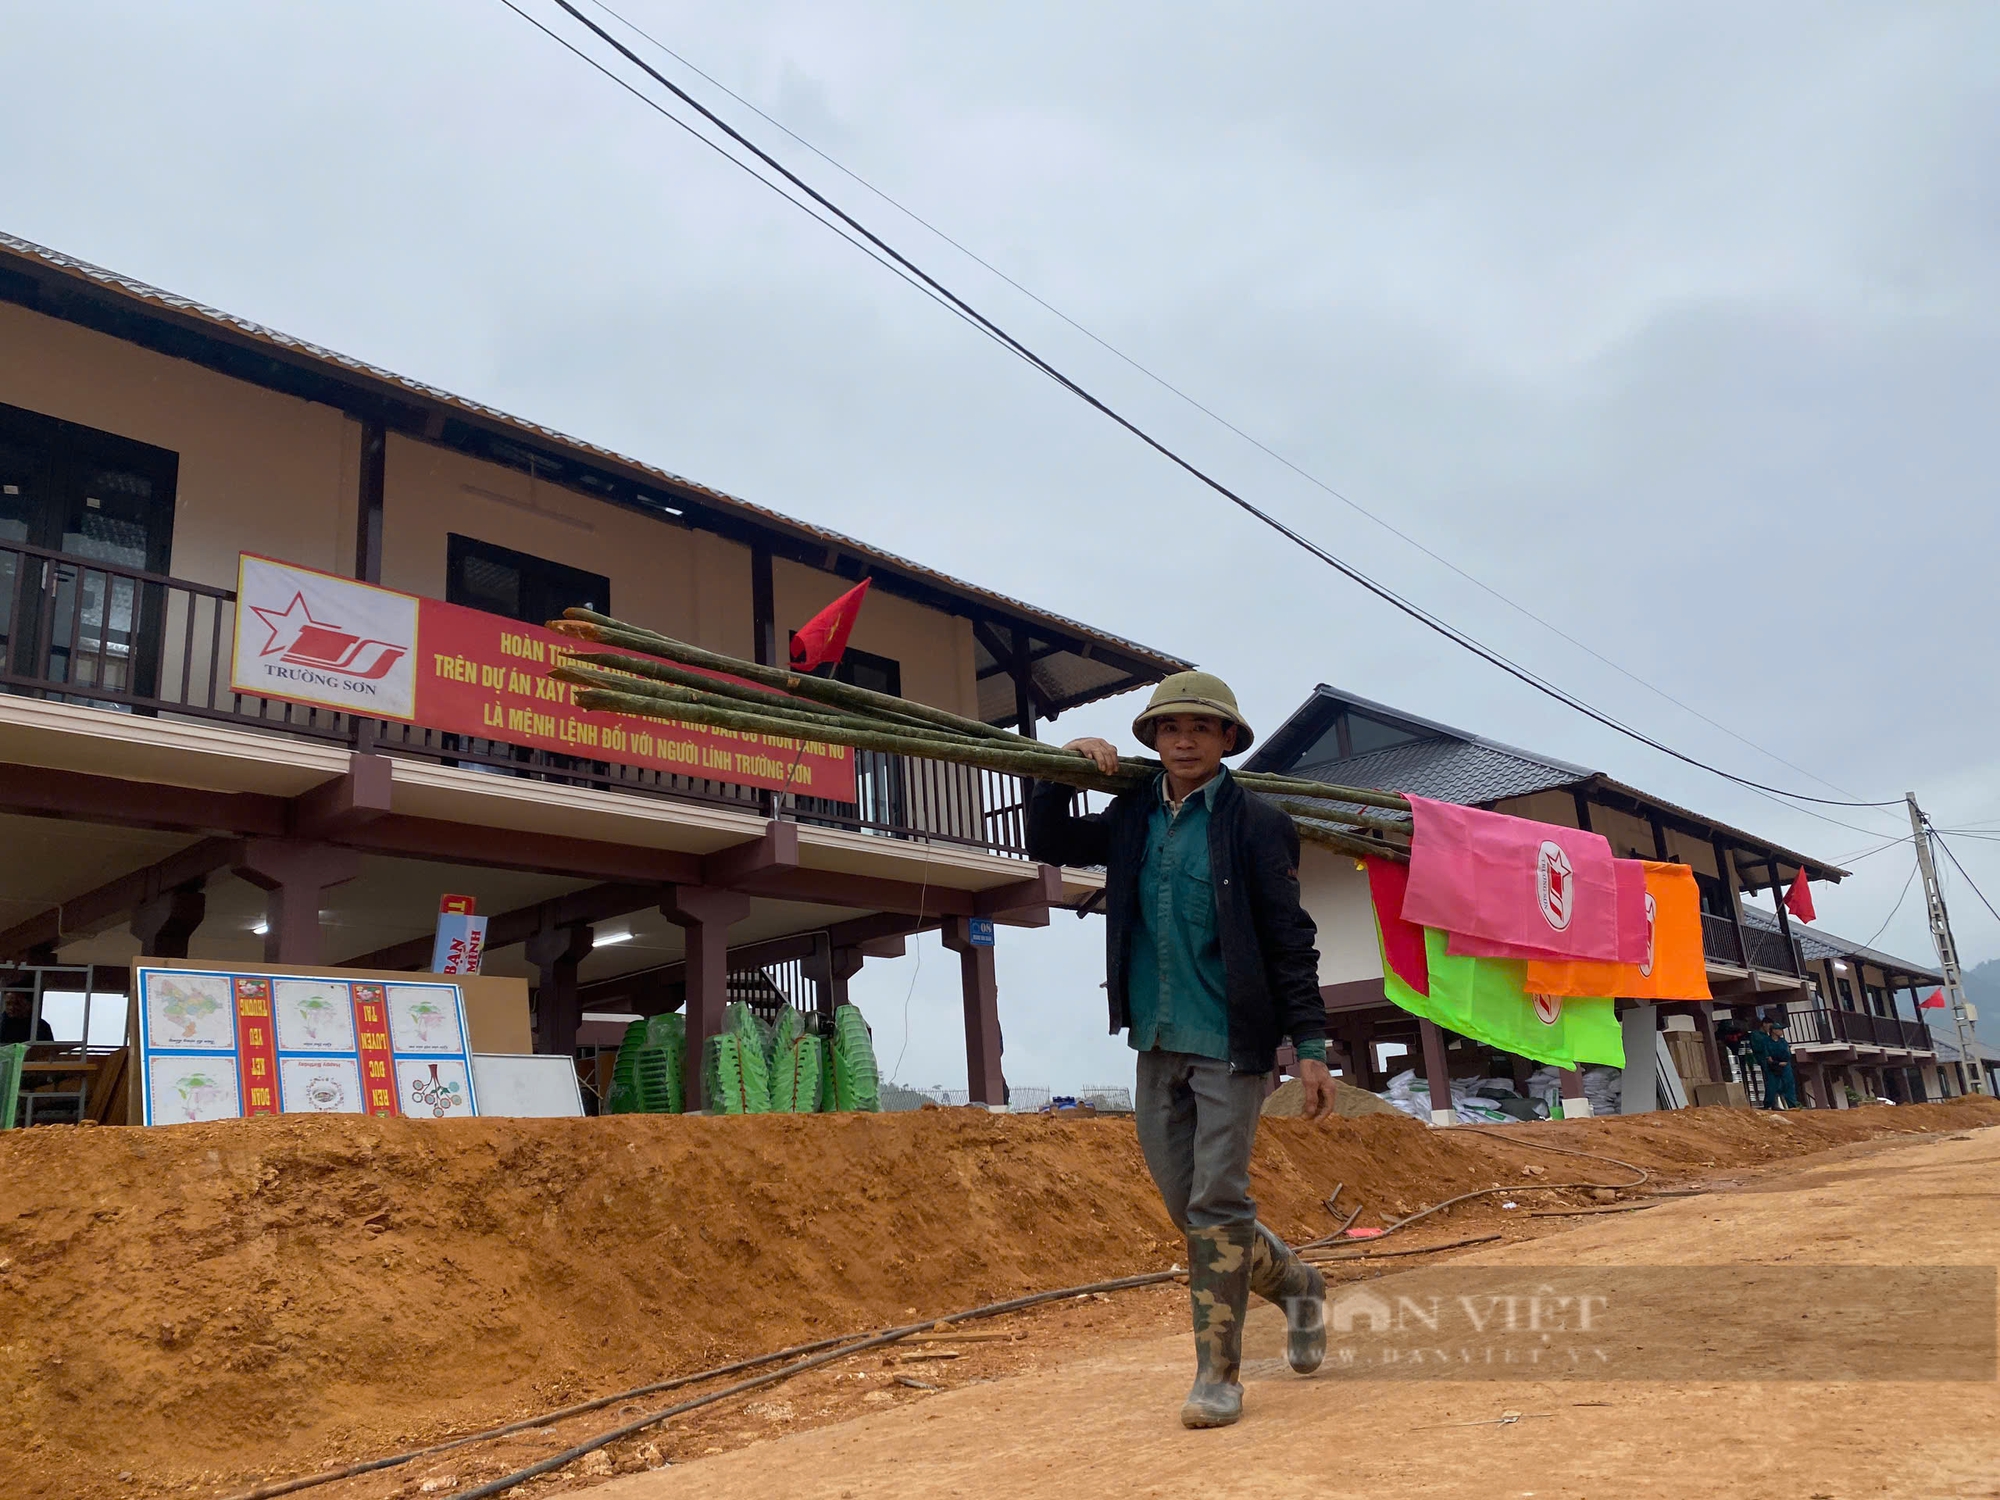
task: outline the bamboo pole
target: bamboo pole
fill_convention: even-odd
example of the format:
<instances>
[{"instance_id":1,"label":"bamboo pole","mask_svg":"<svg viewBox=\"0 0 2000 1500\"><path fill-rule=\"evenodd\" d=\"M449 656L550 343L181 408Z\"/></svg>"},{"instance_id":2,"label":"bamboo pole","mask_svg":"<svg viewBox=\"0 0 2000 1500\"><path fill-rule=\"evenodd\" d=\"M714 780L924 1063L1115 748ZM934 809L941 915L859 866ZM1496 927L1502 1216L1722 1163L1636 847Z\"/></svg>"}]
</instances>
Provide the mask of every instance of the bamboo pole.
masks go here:
<instances>
[{"instance_id":1,"label":"bamboo pole","mask_svg":"<svg viewBox=\"0 0 2000 1500\"><path fill-rule=\"evenodd\" d=\"M945 745L975 743L964 736L914 722L899 724L841 712L817 703L779 697L763 689L720 684L735 691L718 691L695 673L680 673L670 678L671 665L613 653L594 653L573 657L549 675L579 685L617 691L636 691L677 703L707 701L738 704L744 711L794 720L802 727L830 730L843 727L872 731L889 730ZM637 675L654 680L634 681Z\"/></svg>"},{"instance_id":2,"label":"bamboo pole","mask_svg":"<svg viewBox=\"0 0 2000 1500\"><path fill-rule=\"evenodd\" d=\"M754 704L759 712L779 708L816 717L853 718L852 714L819 701L779 695L775 689L748 685L693 671L659 657L626 655L618 652L579 653L571 658L571 662L644 677L688 689ZM884 713L876 717L883 721L897 721L914 729L925 729L959 738L968 738L909 715Z\"/></svg>"},{"instance_id":3,"label":"bamboo pole","mask_svg":"<svg viewBox=\"0 0 2000 1500\"><path fill-rule=\"evenodd\" d=\"M945 759L937 742L916 740L891 730L876 732L838 727L819 735L803 734L800 722L703 702L673 703L648 694L590 686L578 688L572 695L576 705L587 710L609 711L729 729L788 740L816 740L886 753ZM950 747L950 759L965 764L1112 793L1130 789L1128 781L1104 775L1080 754L1070 761L1024 756L1004 745L969 743ZM560 668L550 675L560 675L574 669Z\"/></svg>"},{"instance_id":4,"label":"bamboo pole","mask_svg":"<svg viewBox=\"0 0 2000 1500\"><path fill-rule=\"evenodd\" d=\"M570 608L562 620L549 622L551 628L579 639L662 657L685 665L730 674L800 698L811 699L840 710L878 718L885 714L919 721L931 727L1016 748L1033 747L1045 751L1053 748L997 726L853 685L731 658L579 608ZM1399 794L1367 788L1343 787L1269 773L1232 771L1232 775L1247 789L1265 793L1312 798L1407 813L1409 802ZM1160 762L1144 758L1120 757L1120 776L1135 778L1158 774Z\"/></svg>"},{"instance_id":5,"label":"bamboo pole","mask_svg":"<svg viewBox=\"0 0 2000 1500\"><path fill-rule=\"evenodd\" d=\"M586 609L571 607L562 621L550 622L550 627L583 639L666 657L683 664L732 674L796 696L810 698L838 707L872 714L887 713L910 716L973 738L1005 740L1023 738L973 719L861 687L732 658L628 625Z\"/></svg>"},{"instance_id":6,"label":"bamboo pole","mask_svg":"<svg viewBox=\"0 0 2000 1500\"><path fill-rule=\"evenodd\" d=\"M764 735L788 741L825 742L884 753L945 760L1087 789L1119 794L1143 785L1162 770L1158 760L1121 756L1116 774L1101 773L1087 757L973 719L853 685L728 657L582 609L572 609L550 627L578 639L614 649L578 655L549 674L574 686L577 706ZM1407 824L1408 801L1399 794L1330 785L1277 774L1231 771L1244 789L1265 795L1293 817L1302 838L1356 857L1407 858ZM712 678L706 672L725 673L758 686Z\"/></svg>"}]
</instances>

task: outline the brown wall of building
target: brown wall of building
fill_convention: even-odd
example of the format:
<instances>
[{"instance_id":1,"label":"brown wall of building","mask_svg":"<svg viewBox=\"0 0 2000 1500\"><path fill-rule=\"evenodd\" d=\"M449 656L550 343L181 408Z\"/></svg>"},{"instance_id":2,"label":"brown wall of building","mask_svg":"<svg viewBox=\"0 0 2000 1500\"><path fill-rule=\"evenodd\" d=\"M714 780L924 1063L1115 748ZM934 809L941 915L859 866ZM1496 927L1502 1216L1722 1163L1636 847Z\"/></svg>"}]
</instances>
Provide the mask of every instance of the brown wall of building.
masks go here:
<instances>
[{"instance_id":1,"label":"brown wall of building","mask_svg":"<svg viewBox=\"0 0 2000 1500\"><path fill-rule=\"evenodd\" d=\"M170 450L180 455L171 573L211 585L234 587L238 552L248 551L344 575L353 574L361 425L332 407L278 394L13 305L0 304L0 401ZM446 595L447 535L454 532L606 576L618 616L715 650L746 657L753 653L749 548L420 441L391 434L386 455L382 584L435 599ZM908 696L967 715L977 713L971 621L878 593L870 597L852 640L855 647L898 660ZM830 574L779 560L773 567L779 641L849 585Z\"/></svg>"},{"instance_id":2,"label":"brown wall of building","mask_svg":"<svg viewBox=\"0 0 2000 1500\"><path fill-rule=\"evenodd\" d=\"M352 573L360 426L332 408L268 391L10 304L0 304L0 401L174 451L180 458L171 571L177 576L233 589L239 551L255 552L330 571Z\"/></svg>"}]
</instances>

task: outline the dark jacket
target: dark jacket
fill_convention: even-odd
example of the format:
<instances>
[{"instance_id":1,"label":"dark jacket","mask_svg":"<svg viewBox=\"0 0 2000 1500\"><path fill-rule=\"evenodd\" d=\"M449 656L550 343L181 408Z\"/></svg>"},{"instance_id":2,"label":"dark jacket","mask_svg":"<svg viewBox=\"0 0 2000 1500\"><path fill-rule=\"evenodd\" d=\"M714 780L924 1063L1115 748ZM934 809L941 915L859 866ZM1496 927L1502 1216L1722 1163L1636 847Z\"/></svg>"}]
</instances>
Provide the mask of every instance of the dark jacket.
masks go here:
<instances>
[{"instance_id":1,"label":"dark jacket","mask_svg":"<svg viewBox=\"0 0 2000 1500\"><path fill-rule=\"evenodd\" d=\"M1210 810L1210 861L1225 974L1230 1060L1237 1071L1270 1072L1280 1039L1317 1040L1325 1037L1325 1007L1319 991L1315 925L1300 905L1298 836L1290 816L1248 794L1231 777L1215 797ZM1112 1033L1128 1027L1129 945L1139 903L1139 874L1151 815L1159 794L1154 784L1115 798L1103 813L1075 816L1071 788L1037 781L1030 795L1027 848L1036 861L1069 866L1106 866L1107 988Z\"/></svg>"}]
</instances>

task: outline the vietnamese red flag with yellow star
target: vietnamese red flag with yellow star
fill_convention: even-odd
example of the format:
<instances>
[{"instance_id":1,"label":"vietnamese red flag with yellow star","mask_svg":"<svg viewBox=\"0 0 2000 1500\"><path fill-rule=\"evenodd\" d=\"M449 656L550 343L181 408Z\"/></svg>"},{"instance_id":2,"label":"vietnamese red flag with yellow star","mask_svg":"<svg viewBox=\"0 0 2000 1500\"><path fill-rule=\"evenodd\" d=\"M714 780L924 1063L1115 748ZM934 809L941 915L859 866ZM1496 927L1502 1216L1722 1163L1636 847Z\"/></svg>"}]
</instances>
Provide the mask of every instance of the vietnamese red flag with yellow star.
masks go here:
<instances>
[{"instance_id":1,"label":"vietnamese red flag with yellow star","mask_svg":"<svg viewBox=\"0 0 2000 1500\"><path fill-rule=\"evenodd\" d=\"M790 665L798 672L812 672L823 665L837 664L845 649L871 581L864 579L860 584L840 596L793 634L790 651Z\"/></svg>"}]
</instances>

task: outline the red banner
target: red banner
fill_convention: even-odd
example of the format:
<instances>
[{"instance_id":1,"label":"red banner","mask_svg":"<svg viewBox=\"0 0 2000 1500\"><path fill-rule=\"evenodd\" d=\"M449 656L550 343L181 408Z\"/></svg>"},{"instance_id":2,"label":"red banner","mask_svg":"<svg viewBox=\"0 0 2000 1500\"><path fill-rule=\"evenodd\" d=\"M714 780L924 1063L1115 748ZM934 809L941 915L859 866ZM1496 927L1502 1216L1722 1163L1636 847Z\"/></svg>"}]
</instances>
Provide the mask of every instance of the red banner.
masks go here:
<instances>
[{"instance_id":1,"label":"red banner","mask_svg":"<svg viewBox=\"0 0 2000 1500\"><path fill-rule=\"evenodd\" d=\"M579 642L560 633L426 598L420 605L416 697L418 722L431 727L543 749L581 758L663 769L689 776L849 802L856 798L854 762L848 747L579 709L572 704L570 685L548 678L547 671L579 653Z\"/></svg>"},{"instance_id":2,"label":"red banner","mask_svg":"<svg viewBox=\"0 0 2000 1500\"><path fill-rule=\"evenodd\" d=\"M238 977L233 980L238 1030L238 1052L243 1070L242 1086L245 1117L279 1114L276 1044L273 1026L270 982L264 978Z\"/></svg>"},{"instance_id":3,"label":"red banner","mask_svg":"<svg viewBox=\"0 0 2000 1500\"><path fill-rule=\"evenodd\" d=\"M379 983L355 982L351 986L356 1025L356 1038L361 1070L365 1112L371 1115L398 1115L394 1066L388 1024L385 986Z\"/></svg>"},{"instance_id":4,"label":"red banner","mask_svg":"<svg viewBox=\"0 0 2000 1500\"><path fill-rule=\"evenodd\" d=\"M423 599L245 553L239 559L238 607L231 681L237 692L352 712L597 761L662 770L696 778L853 803L857 794L853 754L847 747L575 708L569 685L551 680L547 672L577 653L578 642L551 630L431 599Z\"/></svg>"}]
</instances>

